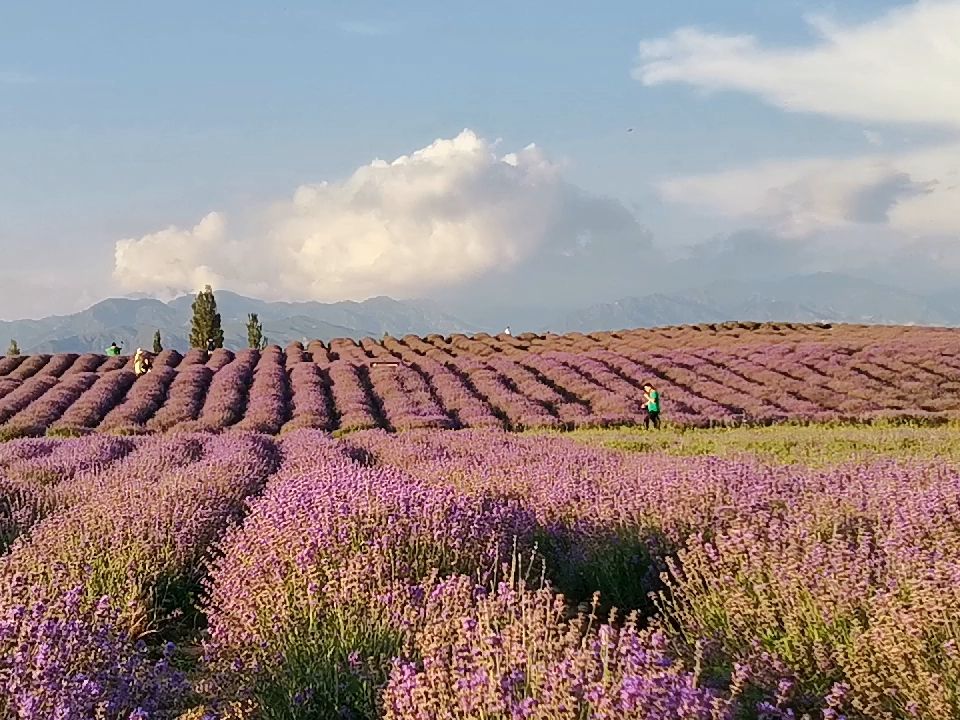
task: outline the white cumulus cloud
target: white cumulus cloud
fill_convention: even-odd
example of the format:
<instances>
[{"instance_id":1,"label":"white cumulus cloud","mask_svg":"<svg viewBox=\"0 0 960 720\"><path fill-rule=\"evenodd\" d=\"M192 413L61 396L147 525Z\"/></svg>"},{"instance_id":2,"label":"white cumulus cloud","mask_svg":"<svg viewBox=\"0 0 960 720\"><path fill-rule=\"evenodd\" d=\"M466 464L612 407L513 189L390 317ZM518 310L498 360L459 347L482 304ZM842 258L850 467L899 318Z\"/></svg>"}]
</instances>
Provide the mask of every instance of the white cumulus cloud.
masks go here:
<instances>
[{"instance_id":1,"label":"white cumulus cloud","mask_svg":"<svg viewBox=\"0 0 960 720\"><path fill-rule=\"evenodd\" d=\"M255 221L229 222L223 214L211 213L192 229L172 228L116 243L114 276L124 289L159 293L193 290L207 283L273 298L326 300L359 299L382 294L407 298L517 267L539 253L564 250L563 243L575 241L557 230L561 220L582 207L581 224L568 232L582 232L584 222L600 228L613 217L621 224L622 206L586 196L563 180L558 166L532 145L516 152L498 154L496 145L467 129L454 138L440 139L419 150L389 162L378 160L360 168L345 180L300 186L289 199L263 207Z\"/></svg>"},{"instance_id":2,"label":"white cumulus cloud","mask_svg":"<svg viewBox=\"0 0 960 720\"><path fill-rule=\"evenodd\" d=\"M162 294L174 294L181 290L200 288L206 284L221 285L225 277L219 273L225 266L234 264L229 252L226 235L226 220L222 214L212 211L191 229L181 229L172 226L136 239L125 239L116 243L114 276L126 290L148 290Z\"/></svg>"}]
</instances>

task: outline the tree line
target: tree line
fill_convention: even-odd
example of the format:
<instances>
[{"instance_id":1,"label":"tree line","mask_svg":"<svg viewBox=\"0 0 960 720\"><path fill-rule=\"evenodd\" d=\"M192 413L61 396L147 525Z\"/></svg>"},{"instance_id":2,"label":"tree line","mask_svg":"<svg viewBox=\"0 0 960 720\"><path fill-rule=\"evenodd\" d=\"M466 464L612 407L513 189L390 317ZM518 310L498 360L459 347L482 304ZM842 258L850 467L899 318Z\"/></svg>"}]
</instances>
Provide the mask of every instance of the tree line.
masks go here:
<instances>
[{"instance_id":1,"label":"tree line","mask_svg":"<svg viewBox=\"0 0 960 720\"><path fill-rule=\"evenodd\" d=\"M191 307L192 311L191 329L189 340L191 348L210 350L223 347L224 335L220 314L217 310L215 295L210 285L206 285L198 294ZM246 328L249 348L263 350L268 343L268 338L264 335L262 323L256 313L249 313ZM155 355L163 351L161 333L158 328L154 334L152 350ZM16 339L11 339L6 355L17 356L22 354Z\"/></svg>"}]
</instances>

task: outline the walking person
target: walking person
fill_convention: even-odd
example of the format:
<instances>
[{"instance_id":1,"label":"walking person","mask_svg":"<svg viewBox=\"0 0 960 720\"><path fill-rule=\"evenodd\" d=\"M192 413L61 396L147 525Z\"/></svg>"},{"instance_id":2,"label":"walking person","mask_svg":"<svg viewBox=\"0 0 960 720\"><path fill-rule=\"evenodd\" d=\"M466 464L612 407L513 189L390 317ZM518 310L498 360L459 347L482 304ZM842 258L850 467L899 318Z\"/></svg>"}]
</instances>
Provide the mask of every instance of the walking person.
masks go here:
<instances>
[{"instance_id":1,"label":"walking person","mask_svg":"<svg viewBox=\"0 0 960 720\"><path fill-rule=\"evenodd\" d=\"M644 422L645 429L649 429L651 425L656 429L660 429L660 393L649 383L644 383L644 398L647 413Z\"/></svg>"},{"instance_id":2,"label":"walking person","mask_svg":"<svg viewBox=\"0 0 960 720\"><path fill-rule=\"evenodd\" d=\"M121 349L115 341L105 350L105 354L110 357L118 357L121 353Z\"/></svg>"}]
</instances>

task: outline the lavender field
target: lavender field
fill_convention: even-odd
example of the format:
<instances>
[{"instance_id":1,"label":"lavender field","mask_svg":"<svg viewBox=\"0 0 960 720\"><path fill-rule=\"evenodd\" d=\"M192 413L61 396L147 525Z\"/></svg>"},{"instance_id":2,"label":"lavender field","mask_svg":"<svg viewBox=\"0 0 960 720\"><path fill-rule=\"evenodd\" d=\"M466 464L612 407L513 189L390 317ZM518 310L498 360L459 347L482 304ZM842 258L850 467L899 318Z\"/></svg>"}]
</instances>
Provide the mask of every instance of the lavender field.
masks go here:
<instances>
[{"instance_id":1,"label":"lavender field","mask_svg":"<svg viewBox=\"0 0 960 720\"><path fill-rule=\"evenodd\" d=\"M138 437L26 438L0 443L0 718L389 718L393 720L641 718L954 718L960 714L960 474L953 462L889 457L831 462L819 469L749 458L623 451L590 446L598 438L510 434L499 430L358 431L338 440L320 429L300 429L277 437L240 430L222 434L184 432ZM829 430L821 431L822 448L830 447Z\"/></svg>"},{"instance_id":2,"label":"lavender field","mask_svg":"<svg viewBox=\"0 0 960 720\"><path fill-rule=\"evenodd\" d=\"M675 427L887 419L941 421L960 417L960 360L957 355L958 330L928 328L730 323L584 335L440 336L331 341L257 351L161 352L152 373L136 378L131 358L64 354L0 358L0 438L82 435L97 432L132 436L162 432L218 432L226 429L276 434L298 429L317 429L341 434L366 429L405 430L423 428L573 429L637 424L644 416L642 383L650 381L661 391L664 419Z\"/></svg>"}]
</instances>

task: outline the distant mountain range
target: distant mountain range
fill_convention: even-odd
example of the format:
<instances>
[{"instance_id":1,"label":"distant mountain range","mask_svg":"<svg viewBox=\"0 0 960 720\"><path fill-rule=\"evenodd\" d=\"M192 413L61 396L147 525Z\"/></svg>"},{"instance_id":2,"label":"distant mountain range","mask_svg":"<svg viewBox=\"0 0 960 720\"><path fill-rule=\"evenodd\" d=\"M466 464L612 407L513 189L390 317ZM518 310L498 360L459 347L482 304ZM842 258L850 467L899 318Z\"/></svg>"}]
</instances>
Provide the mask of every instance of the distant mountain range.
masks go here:
<instances>
[{"instance_id":1,"label":"distant mountain range","mask_svg":"<svg viewBox=\"0 0 960 720\"><path fill-rule=\"evenodd\" d=\"M766 281L715 283L707 287L666 294L661 293L622 299L614 303L598 304L566 315L560 325L567 331L584 331L736 320L775 321L948 326L960 325L960 292L923 296L887 285L833 273L819 273Z\"/></svg>"},{"instance_id":2,"label":"distant mountain range","mask_svg":"<svg viewBox=\"0 0 960 720\"><path fill-rule=\"evenodd\" d=\"M832 273L818 273L770 281L717 283L704 287L628 298L569 311L527 307L462 308L425 301L399 301L383 296L360 302L267 302L224 291L215 292L228 347L245 347L247 313L258 313L270 342L284 345L297 340L410 334L500 332L509 323L514 333L528 331L581 332L733 320L937 325L960 326L960 292L920 295L870 281ZM24 352L99 352L114 340L123 342L127 348L151 347L154 330L160 329L165 347L185 350L188 345L192 295L165 302L145 297L107 299L77 314L0 323L0 351L14 337Z\"/></svg>"},{"instance_id":3,"label":"distant mountain range","mask_svg":"<svg viewBox=\"0 0 960 720\"><path fill-rule=\"evenodd\" d=\"M316 303L267 302L226 291L217 291L216 296L227 347L245 347L247 343L246 323L248 313L258 313L269 342L283 345L306 338L327 340L337 337L380 337L387 331L394 335L469 332L475 329L425 303L400 302L387 297L379 297L360 302ZM37 320L0 321L0 351L6 350L8 338L15 338L23 352L100 352L113 341L122 342L128 350L137 347L151 348L155 331L159 328L164 348L186 350L189 343L192 296L183 296L166 303L152 298L113 298L102 301L81 312L65 316L52 316Z\"/></svg>"}]
</instances>

